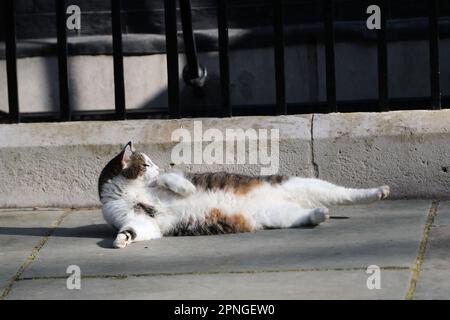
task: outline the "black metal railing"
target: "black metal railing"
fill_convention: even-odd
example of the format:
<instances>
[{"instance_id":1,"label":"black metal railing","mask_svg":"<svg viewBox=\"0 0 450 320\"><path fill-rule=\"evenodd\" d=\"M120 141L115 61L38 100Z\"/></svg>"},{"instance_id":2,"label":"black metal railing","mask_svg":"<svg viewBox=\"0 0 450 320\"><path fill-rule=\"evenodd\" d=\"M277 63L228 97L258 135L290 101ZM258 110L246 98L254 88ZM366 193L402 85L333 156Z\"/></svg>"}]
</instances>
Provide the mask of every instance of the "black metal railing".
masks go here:
<instances>
[{"instance_id":1,"label":"black metal railing","mask_svg":"<svg viewBox=\"0 0 450 320\"><path fill-rule=\"evenodd\" d=\"M430 54L430 73L431 93L432 101L431 105L433 109L441 109L441 101L442 99L440 85L440 74L439 51L439 38L438 7L439 3L438 0L430 0L429 3L429 28L430 36L429 34Z\"/></svg>"},{"instance_id":2,"label":"black metal railing","mask_svg":"<svg viewBox=\"0 0 450 320\"><path fill-rule=\"evenodd\" d=\"M126 119L126 103L125 94L124 75L123 56L122 33L121 4L121 0L111 0L112 31L113 45L113 59L114 81L115 106L116 118L119 119Z\"/></svg>"},{"instance_id":3,"label":"black metal railing","mask_svg":"<svg viewBox=\"0 0 450 320\"><path fill-rule=\"evenodd\" d=\"M220 77L221 99L221 105L223 112L223 116L232 116L232 108L230 94L230 82L229 59L229 50L228 27L228 11L227 0L218 0L217 12L218 20L219 63L220 67Z\"/></svg>"},{"instance_id":4,"label":"black metal railing","mask_svg":"<svg viewBox=\"0 0 450 320\"><path fill-rule=\"evenodd\" d=\"M17 123L20 121L18 91L17 68L16 38L16 33L15 4L14 0L7 0L5 3L5 14L6 32L5 47L7 71L8 100L9 108L9 116L10 122Z\"/></svg>"},{"instance_id":5,"label":"black metal railing","mask_svg":"<svg viewBox=\"0 0 450 320\"><path fill-rule=\"evenodd\" d=\"M387 18L389 15L389 7L387 4L387 0L380 0L378 4L382 13L381 18L381 29L378 30L377 39L377 48L378 82L378 90L379 106L378 104L379 111L385 111L389 110L389 106L388 75L388 60L387 37Z\"/></svg>"},{"instance_id":6,"label":"black metal railing","mask_svg":"<svg viewBox=\"0 0 450 320\"><path fill-rule=\"evenodd\" d=\"M177 25L176 5L175 1L169 0L164 0L165 16L166 40L167 71L168 77L168 97L169 113L172 118L179 118L181 115L181 109L179 87L179 81L178 77L179 73L178 54Z\"/></svg>"},{"instance_id":7,"label":"black metal railing","mask_svg":"<svg viewBox=\"0 0 450 320\"><path fill-rule=\"evenodd\" d=\"M336 84L335 65L335 47L334 22L334 0L325 0L323 17L324 15L325 35L326 76L326 86L327 100L328 108L329 112L337 112Z\"/></svg>"},{"instance_id":8,"label":"black metal railing","mask_svg":"<svg viewBox=\"0 0 450 320\"><path fill-rule=\"evenodd\" d=\"M284 9L282 0L272 0L273 18L275 80L276 105L261 106L261 110L273 110L268 113L279 114L297 113L303 106L288 104L286 100L285 47ZM177 0L164 0L164 9L168 83L168 107L170 117L175 118L190 115L183 113L180 100L177 26ZM14 0L4 0L5 22L5 54L6 60L9 110L8 117L10 122L17 123L21 121L18 93L16 41L16 13ZM335 15L336 3L332 0L321 0L324 31L326 90L326 107L321 109L330 112L346 111L340 108L336 94ZM65 24L66 12L66 0L55 0L59 88L59 121L72 121L68 67L68 54L67 33ZM217 0L217 18L221 103L221 110L216 116L233 116L234 110L230 95L230 64L229 60L228 7L227 0ZM114 119L127 119L127 112L125 95L122 35L121 0L111 0L115 107ZM377 30L378 84L378 99L374 102L358 102L362 104L373 105L377 111L387 111L397 103L389 98L388 83L388 38L389 0L379 0L375 3L381 7L381 29ZM179 0L187 65L184 70L183 77L186 83L198 88L203 86L207 73L205 68L199 63L192 23L190 0ZM430 0L429 5L429 49L430 83L431 91L429 103L431 109L441 109L442 100L440 80L439 45L439 0ZM323 104L313 102L299 111L317 111ZM145 113L138 117L145 117Z\"/></svg>"},{"instance_id":9,"label":"black metal railing","mask_svg":"<svg viewBox=\"0 0 450 320\"><path fill-rule=\"evenodd\" d=\"M58 70L59 92L60 114L60 121L71 121L71 111L69 95L70 94L69 90L68 59L67 37L66 20L66 0L57 0L55 3L57 33L58 61ZM14 12L10 14L15 14Z\"/></svg>"},{"instance_id":10,"label":"black metal railing","mask_svg":"<svg viewBox=\"0 0 450 320\"><path fill-rule=\"evenodd\" d=\"M275 69L276 97L276 106L277 114L287 114L286 92L285 79L285 54L284 50L285 46L284 35L283 12L283 2L278 0L273 0L273 16L274 40L275 38L274 45Z\"/></svg>"}]
</instances>

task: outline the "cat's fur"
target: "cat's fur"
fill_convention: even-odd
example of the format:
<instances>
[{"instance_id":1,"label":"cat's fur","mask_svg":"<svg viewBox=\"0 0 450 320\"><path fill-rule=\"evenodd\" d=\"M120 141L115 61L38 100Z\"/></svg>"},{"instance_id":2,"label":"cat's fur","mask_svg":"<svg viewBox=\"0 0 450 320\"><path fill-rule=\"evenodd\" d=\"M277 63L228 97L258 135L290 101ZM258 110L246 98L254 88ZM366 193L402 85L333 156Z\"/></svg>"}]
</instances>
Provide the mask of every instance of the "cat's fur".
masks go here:
<instances>
[{"instance_id":1,"label":"cat's fur","mask_svg":"<svg viewBox=\"0 0 450 320\"><path fill-rule=\"evenodd\" d=\"M198 174L190 173L186 174L173 172L160 174L158 168L147 155L133 151L130 141L120 153L107 164L100 175L98 188L104 219L119 232L113 244L115 248L122 248L134 241L151 240L167 235L199 235L247 232L268 228L287 228L319 224L329 218L327 206L348 204L367 203L386 198L389 193L389 186L366 189L352 189L334 185L328 182L311 178L290 177L278 175L254 177L223 172Z\"/></svg>"}]
</instances>

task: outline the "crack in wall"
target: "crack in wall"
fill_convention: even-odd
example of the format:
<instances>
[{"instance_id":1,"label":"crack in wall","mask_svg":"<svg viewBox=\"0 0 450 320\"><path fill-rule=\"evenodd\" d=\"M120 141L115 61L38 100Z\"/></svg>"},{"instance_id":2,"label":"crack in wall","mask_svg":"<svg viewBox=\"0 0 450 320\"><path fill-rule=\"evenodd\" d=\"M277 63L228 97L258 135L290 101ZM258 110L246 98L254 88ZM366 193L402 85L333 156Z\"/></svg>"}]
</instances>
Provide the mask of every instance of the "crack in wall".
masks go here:
<instances>
[{"instance_id":1,"label":"crack in wall","mask_svg":"<svg viewBox=\"0 0 450 320\"><path fill-rule=\"evenodd\" d=\"M319 178L319 174L320 174L318 165L315 161L315 157L314 138L314 122L315 114L312 114L311 123L311 132L310 134L311 138L310 142L311 152L311 160L314 172L314 176L315 178Z\"/></svg>"}]
</instances>

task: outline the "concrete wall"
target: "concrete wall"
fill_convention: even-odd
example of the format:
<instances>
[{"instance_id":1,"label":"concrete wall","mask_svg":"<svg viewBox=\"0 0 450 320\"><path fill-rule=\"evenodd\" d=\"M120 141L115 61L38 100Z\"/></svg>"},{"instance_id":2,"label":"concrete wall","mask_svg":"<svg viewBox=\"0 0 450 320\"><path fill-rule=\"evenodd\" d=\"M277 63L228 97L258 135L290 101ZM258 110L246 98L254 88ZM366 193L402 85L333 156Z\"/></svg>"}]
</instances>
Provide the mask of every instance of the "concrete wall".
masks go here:
<instances>
[{"instance_id":1,"label":"concrete wall","mask_svg":"<svg viewBox=\"0 0 450 320\"><path fill-rule=\"evenodd\" d=\"M260 49L234 50L230 51L231 100L234 105L259 104L273 104L275 100L275 87L273 53L271 47ZM104 55L94 56L81 55L69 57L70 94L72 110L114 110L113 64L111 56ZM336 43L336 57L337 95L339 100L377 99L377 66L376 45L367 43ZM324 45L313 43L286 47L286 69L287 101L293 103L325 101L326 94L325 83L325 62ZM391 98L410 97L426 97L430 95L429 76L428 42L418 41L391 42L389 46L389 90ZM167 107L167 83L166 58L164 54L129 56L124 58L125 82L127 109L146 109ZM59 107L58 96L57 65L57 57L18 58L18 72L20 108L22 112L57 111ZM202 52L199 59L208 69L209 77L203 98L195 97L190 89L180 80L181 102L190 105L220 105L220 78L218 56L217 52ZM6 76L6 65L4 60L0 60L0 111L8 111ZM444 95L450 95L450 59L441 59L441 85ZM440 43L441 57L449 56L450 51L450 40L444 39ZM180 78L184 64L184 56L180 54Z\"/></svg>"},{"instance_id":2,"label":"concrete wall","mask_svg":"<svg viewBox=\"0 0 450 320\"><path fill-rule=\"evenodd\" d=\"M215 128L221 131L234 128L279 129L279 173L322 178L347 186L368 187L388 183L392 188L392 197L397 198L409 197L450 198L450 110L440 111L406 111L402 112L338 114L268 117L249 117L222 119L202 119L203 132L209 128ZM0 125L0 207L31 206L69 206L82 207L99 205L97 194L97 178L103 166L130 140L134 141L136 149L145 152L164 169L170 169L172 148L178 143L171 140L173 131L178 128L185 128L192 132L195 120L137 120L132 121L48 123ZM207 165L203 164L189 165L174 165L178 168L195 171L224 170L258 175L261 165Z\"/></svg>"}]
</instances>

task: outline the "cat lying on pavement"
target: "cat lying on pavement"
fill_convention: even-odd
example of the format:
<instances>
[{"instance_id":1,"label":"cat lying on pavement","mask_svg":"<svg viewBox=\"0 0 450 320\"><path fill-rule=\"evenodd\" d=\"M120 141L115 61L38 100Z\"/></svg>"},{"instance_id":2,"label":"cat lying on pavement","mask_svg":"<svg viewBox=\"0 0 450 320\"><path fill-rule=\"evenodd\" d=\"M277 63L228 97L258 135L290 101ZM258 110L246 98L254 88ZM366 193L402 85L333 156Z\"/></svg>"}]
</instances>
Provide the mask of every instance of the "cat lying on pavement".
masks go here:
<instances>
[{"instance_id":1,"label":"cat lying on pavement","mask_svg":"<svg viewBox=\"0 0 450 320\"><path fill-rule=\"evenodd\" d=\"M102 171L99 180L98 188L104 219L118 231L116 238L113 243L114 248L123 248L132 242L156 239L168 235L200 235L249 232L266 228L291 228L309 225L315 227L329 218L328 206L368 203L387 198L390 191L388 186L365 189L355 189L338 186L319 179L277 175L255 177L222 172L210 173L160 173L158 168L147 155L133 151L130 141L118 155L111 160Z\"/></svg>"}]
</instances>

